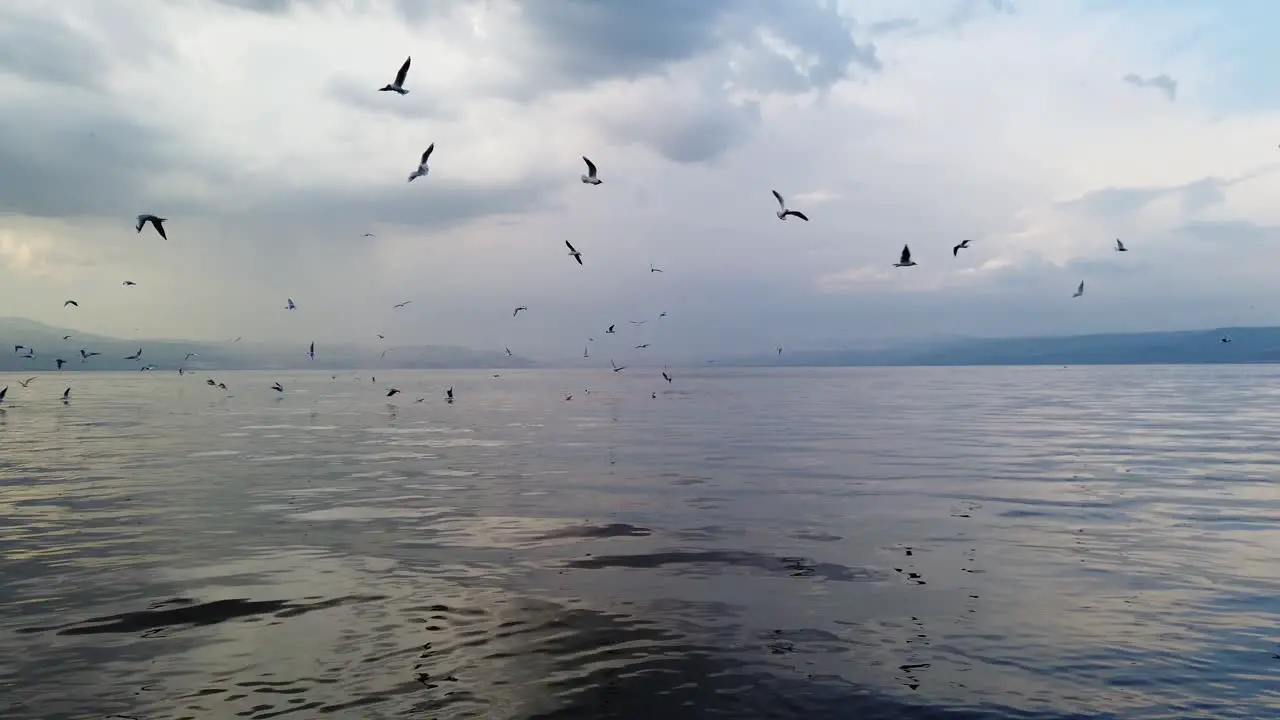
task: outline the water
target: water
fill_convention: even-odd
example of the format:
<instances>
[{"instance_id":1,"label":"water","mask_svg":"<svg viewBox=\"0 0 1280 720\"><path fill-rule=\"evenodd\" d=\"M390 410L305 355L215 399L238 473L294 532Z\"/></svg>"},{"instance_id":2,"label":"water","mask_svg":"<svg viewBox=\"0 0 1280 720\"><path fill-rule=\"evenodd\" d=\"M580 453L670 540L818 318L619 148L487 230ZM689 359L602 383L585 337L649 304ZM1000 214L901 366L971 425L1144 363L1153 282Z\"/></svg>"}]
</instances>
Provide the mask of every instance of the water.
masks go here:
<instances>
[{"instance_id":1,"label":"water","mask_svg":"<svg viewBox=\"0 0 1280 720\"><path fill-rule=\"evenodd\" d=\"M1280 717L1280 494L1277 490L1280 387L1273 367L1212 367L685 370L668 386L654 370L409 373L362 375L224 373L225 391L167 373L44 374L23 390L13 376L0 423L0 707L12 718L709 718L1239 718Z\"/></svg>"}]
</instances>

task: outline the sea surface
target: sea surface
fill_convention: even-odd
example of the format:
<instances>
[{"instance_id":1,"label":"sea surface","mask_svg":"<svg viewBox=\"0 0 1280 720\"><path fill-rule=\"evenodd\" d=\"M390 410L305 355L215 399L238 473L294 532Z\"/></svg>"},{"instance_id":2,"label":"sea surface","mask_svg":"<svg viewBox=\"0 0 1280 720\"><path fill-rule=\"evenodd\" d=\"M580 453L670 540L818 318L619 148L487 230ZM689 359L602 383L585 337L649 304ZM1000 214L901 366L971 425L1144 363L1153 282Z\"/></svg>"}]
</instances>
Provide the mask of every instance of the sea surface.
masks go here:
<instances>
[{"instance_id":1,"label":"sea surface","mask_svg":"<svg viewBox=\"0 0 1280 720\"><path fill-rule=\"evenodd\" d=\"M677 370L670 384L657 371L508 371L304 373L214 373L227 390L205 384L206 374L46 372L23 389L11 374L0 420L0 710L2 718L455 718L518 719L849 718L853 719L1280 718L1280 366Z\"/></svg>"}]
</instances>

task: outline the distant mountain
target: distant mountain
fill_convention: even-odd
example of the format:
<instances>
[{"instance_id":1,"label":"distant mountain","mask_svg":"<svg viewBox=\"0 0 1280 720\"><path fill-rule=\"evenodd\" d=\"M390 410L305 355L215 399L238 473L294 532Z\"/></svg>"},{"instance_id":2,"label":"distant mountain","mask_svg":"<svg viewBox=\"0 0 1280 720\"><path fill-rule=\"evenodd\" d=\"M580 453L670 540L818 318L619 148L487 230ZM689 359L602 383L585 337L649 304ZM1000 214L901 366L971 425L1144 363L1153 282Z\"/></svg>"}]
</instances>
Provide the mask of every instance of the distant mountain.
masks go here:
<instances>
[{"instance_id":1,"label":"distant mountain","mask_svg":"<svg viewBox=\"0 0 1280 720\"><path fill-rule=\"evenodd\" d=\"M1100 334L1074 336L920 341L871 350L801 351L717 360L721 366L901 366L1159 364L1256 363L1280 362L1280 327L1230 327L1205 330Z\"/></svg>"},{"instance_id":2,"label":"distant mountain","mask_svg":"<svg viewBox=\"0 0 1280 720\"><path fill-rule=\"evenodd\" d=\"M174 370L183 365L190 369L261 369L265 370L382 368L391 369L520 368L538 366L534 360L501 352L432 345L388 346L384 357L380 348L348 344L318 345L315 360L308 359L305 346L240 342L206 342L164 339L129 340L57 328L23 318L0 318L0 372L29 372L54 370L57 357L68 361L62 371L101 370L136 370L148 363L165 370ZM23 358L26 351L14 352L15 344L34 349L35 358ZM82 363L80 349L102 353ZM141 349L143 353L141 362L123 359ZM195 357L185 360L187 353L196 353Z\"/></svg>"}]
</instances>

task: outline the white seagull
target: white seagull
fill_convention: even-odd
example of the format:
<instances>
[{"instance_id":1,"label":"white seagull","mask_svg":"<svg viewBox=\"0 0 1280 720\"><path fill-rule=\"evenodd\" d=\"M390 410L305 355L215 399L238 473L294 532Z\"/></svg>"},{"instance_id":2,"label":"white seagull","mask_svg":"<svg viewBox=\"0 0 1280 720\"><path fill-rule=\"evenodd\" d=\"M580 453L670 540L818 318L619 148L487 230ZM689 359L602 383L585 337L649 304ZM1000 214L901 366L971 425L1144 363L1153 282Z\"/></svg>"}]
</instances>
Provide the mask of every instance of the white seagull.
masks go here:
<instances>
[{"instance_id":1,"label":"white seagull","mask_svg":"<svg viewBox=\"0 0 1280 720\"><path fill-rule=\"evenodd\" d=\"M601 184L602 182L597 176L597 168L595 164L586 157L584 155L582 158L586 165L588 170L587 174L581 176L581 180L584 184L597 185Z\"/></svg>"},{"instance_id":2,"label":"white seagull","mask_svg":"<svg viewBox=\"0 0 1280 720\"><path fill-rule=\"evenodd\" d=\"M953 257L958 255L958 251L961 249L967 249L971 246L968 244L972 241L969 239L964 239L958 244L953 247Z\"/></svg>"},{"instance_id":3,"label":"white seagull","mask_svg":"<svg viewBox=\"0 0 1280 720\"><path fill-rule=\"evenodd\" d=\"M568 241L566 239L565 243L569 250L569 255L576 259L579 265L583 264L581 253L575 249L573 245Z\"/></svg>"},{"instance_id":4,"label":"white seagull","mask_svg":"<svg viewBox=\"0 0 1280 720\"><path fill-rule=\"evenodd\" d=\"M167 240L167 236L163 224L166 220L166 218L159 217L152 214L141 214L137 216L135 229L139 234L146 224L150 223L162 238Z\"/></svg>"},{"instance_id":5,"label":"white seagull","mask_svg":"<svg viewBox=\"0 0 1280 720\"><path fill-rule=\"evenodd\" d=\"M917 265L918 264L911 260L911 254L908 245L904 245L899 262L894 264L894 267L908 267Z\"/></svg>"},{"instance_id":6,"label":"white seagull","mask_svg":"<svg viewBox=\"0 0 1280 720\"><path fill-rule=\"evenodd\" d=\"M420 163L416 170L408 176L408 181L411 182L418 177L424 177L429 173L428 160L434 148L434 143L431 143L421 157Z\"/></svg>"},{"instance_id":7,"label":"white seagull","mask_svg":"<svg viewBox=\"0 0 1280 720\"><path fill-rule=\"evenodd\" d=\"M411 62L411 57L407 57L397 74L394 82L379 89L379 91L390 91L395 92L401 95L406 95L409 91L403 87Z\"/></svg>"},{"instance_id":8,"label":"white seagull","mask_svg":"<svg viewBox=\"0 0 1280 720\"><path fill-rule=\"evenodd\" d=\"M806 215L798 211L794 211L787 208L783 197L774 189L772 193L781 208L776 214L779 219L785 221L788 216L793 216L805 221L809 220Z\"/></svg>"},{"instance_id":9,"label":"white seagull","mask_svg":"<svg viewBox=\"0 0 1280 720\"><path fill-rule=\"evenodd\" d=\"M1084 292L1084 281L1081 281L1078 286L1076 290L1072 296L1073 298L1082 296Z\"/></svg>"}]
</instances>

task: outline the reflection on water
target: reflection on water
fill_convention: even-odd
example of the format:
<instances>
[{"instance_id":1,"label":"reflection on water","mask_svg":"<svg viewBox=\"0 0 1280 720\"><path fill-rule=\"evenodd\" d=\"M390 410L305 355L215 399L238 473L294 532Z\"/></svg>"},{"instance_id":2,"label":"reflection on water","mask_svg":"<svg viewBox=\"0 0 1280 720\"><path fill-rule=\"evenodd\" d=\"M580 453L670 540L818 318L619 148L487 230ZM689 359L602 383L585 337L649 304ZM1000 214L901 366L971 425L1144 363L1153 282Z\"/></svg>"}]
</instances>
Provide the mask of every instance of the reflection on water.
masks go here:
<instances>
[{"instance_id":1,"label":"reflection on water","mask_svg":"<svg viewBox=\"0 0 1280 720\"><path fill-rule=\"evenodd\" d=\"M383 386L314 374L221 373L227 392L178 375L75 374L70 404L52 384L12 388L0 414L0 603L0 695L5 717L270 718L274 717L581 718L1235 718L1280 716L1280 495L1276 487L1280 392L1267 367L790 370L689 372L668 387L659 375L543 371L403 373L378 379L405 391L389 403ZM458 402L439 400L451 384Z\"/></svg>"}]
</instances>

